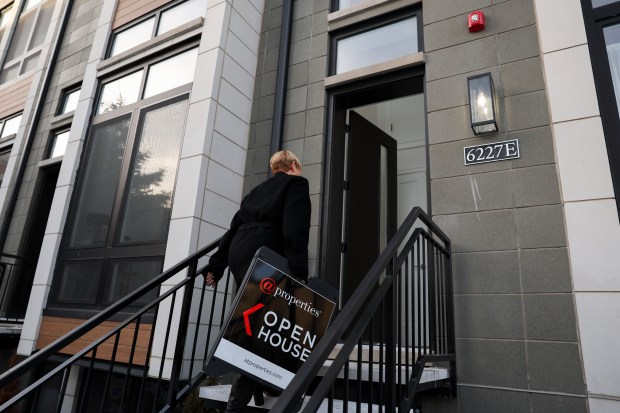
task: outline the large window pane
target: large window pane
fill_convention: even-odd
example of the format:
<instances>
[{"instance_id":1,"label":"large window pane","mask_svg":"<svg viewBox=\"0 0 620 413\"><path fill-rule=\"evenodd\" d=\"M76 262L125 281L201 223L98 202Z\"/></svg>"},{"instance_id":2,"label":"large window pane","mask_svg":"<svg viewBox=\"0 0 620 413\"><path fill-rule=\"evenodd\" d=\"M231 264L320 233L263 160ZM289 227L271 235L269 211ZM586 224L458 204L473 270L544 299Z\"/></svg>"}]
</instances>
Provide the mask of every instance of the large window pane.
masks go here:
<instances>
[{"instance_id":1,"label":"large window pane","mask_svg":"<svg viewBox=\"0 0 620 413\"><path fill-rule=\"evenodd\" d=\"M617 0L592 0L592 5L594 8L613 3L619 1Z\"/></svg>"},{"instance_id":2,"label":"large window pane","mask_svg":"<svg viewBox=\"0 0 620 413\"><path fill-rule=\"evenodd\" d=\"M70 92L67 92L64 96L63 105L61 109L60 114L62 114L74 111L76 109L80 92L81 89L77 89Z\"/></svg>"},{"instance_id":3,"label":"large window pane","mask_svg":"<svg viewBox=\"0 0 620 413\"><path fill-rule=\"evenodd\" d=\"M0 74L0 84L1 84L5 83L15 78L19 75L20 63L18 62L13 65L9 67L4 68Z\"/></svg>"},{"instance_id":4,"label":"large window pane","mask_svg":"<svg viewBox=\"0 0 620 413\"><path fill-rule=\"evenodd\" d=\"M81 303L95 303L101 274L102 261L88 261L84 262L80 262L66 262L62 274L56 295L57 299L61 301Z\"/></svg>"},{"instance_id":5,"label":"large window pane","mask_svg":"<svg viewBox=\"0 0 620 413\"><path fill-rule=\"evenodd\" d=\"M16 134L19 128L20 122L21 124L21 119L22 115L21 114L17 116L16 116L5 121L0 138L4 138L11 135Z\"/></svg>"},{"instance_id":6,"label":"large window pane","mask_svg":"<svg viewBox=\"0 0 620 413\"><path fill-rule=\"evenodd\" d=\"M50 27L50 24L54 8L54 1L48 1L42 5L39 12L39 16L34 31L28 50L32 50L43 43L48 32Z\"/></svg>"},{"instance_id":7,"label":"large window pane","mask_svg":"<svg viewBox=\"0 0 620 413\"><path fill-rule=\"evenodd\" d=\"M111 272L107 282L105 297L105 303L112 303L116 301L145 284L147 282L162 272L162 259L158 257L153 258L140 259L129 261L113 261L111 266ZM144 304L157 297L159 291L155 288L153 291L140 299L136 304Z\"/></svg>"},{"instance_id":8,"label":"large window pane","mask_svg":"<svg viewBox=\"0 0 620 413\"><path fill-rule=\"evenodd\" d=\"M2 181L4 176L10 155L10 150L6 150L2 152L0 152L0 185Z\"/></svg>"},{"instance_id":9,"label":"large window pane","mask_svg":"<svg viewBox=\"0 0 620 413\"><path fill-rule=\"evenodd\" d=\"M6 7L0 11L0 27L3 27L8 24L13 14L14 9L12 5L8 5L10 6Z\"/></svg>"},{"instance_id":10,"label":"large window pane","mask_svg":"<svg viewBox=\"0 0 620 413\"><path fill-rule=\"evenodd\" d=\"M51 149L49 158L53 158L65 155L65 153L68 142L68 139L70 131L66 131L56 134L55 134Z\"/></svg>"},{"instance_id":11,"label":"large window pane","mask_svg":"<svg viewBox=\"0 0 620 413\"><path fill-rule=\"evenodd\" d=\"M145 89L144 98L147 98L182 85L193 82L198 50L199 49L195 48L154 65L149 68L147 81Z\"/></svg>"},{"instance_id":12,"label":"large window pane","mask_svg":"<svg viewBox=\"0 0 620 413\"><path fill-rule=\"evenodd\" d=\"M615 24L617 25L607 27L603 29L607 48L607 51L611 74L616 98L616 103L620 113L620 24Z\"/></svg>"},{"instance_id":13,"label":"large window pane","mask_svg":"<svg viewBox=\"0 0 620 413\"><path fill-rule=\"evenodd\" d=\"M98 114L105 113L137 101L139 97L139 91L141 83L143 70L139 71L106 84L103 86L98 110Z\"/></svg>"},{"instance_id":14,"label":"large window pane","mask_svg":"<svg viewBox=\"0 0 620 413\"><path fill-rule=\"evenodd\" d=\"M198 17L205 17L206 7L206 0L189 0L177 6L165 11L161 14L160 21L157 32L157 35L164 33Z\"/></svg>"},{"instance_id":15,"label":"large window pane","mask_svg":"<svg viewBox=\"0 0 620 413\"><path fill-rule=\"evenodd\" d=\"M120 32L115 35L113 46L110 55L113 56L121 53L146 41L152 37L155 22L155 18L153 17L147 20Z\"/></svg>"},{"instance_id":16,"label":"large window pane","mask_svg":"<svg viewBox=\"0 0 620 413\"><path fill-rule=\"evenodd\" d=\"M35 20L36 14L34 11L21 16L14 33L7 53L5 61L10 61L22 55L26 50L29 35Z\"/></svg>"},{"instance_id":17,"label":"large window pane","mask_svg":"<svg viewBox=\"0 0 620 413\"><path fill-rule=\"evenodd\" d=\"M398 58L418 52L417 25L416 16L404 20L345 38L341 39L337 42L336 73L341 73Z\"/></svg>"},{"instance_id":18,"label":"large window pane","mask_svg":"<svg viewBox=\"0 0 620 413\"><path fill-rule=\"evenodd\" d=\"M70 246L75 247L86 247L103 246L106 241L122 163L130 122L130 116L125 116L95 127L91 136L92 141L87 158L85 177L81 187L82 192L79 201Z\"/></svg>"},{"instance_id":19,"label":"large window pane","mask_svg":"<svg viewBox=\"0 0 620 413\"><path fill-rule=\"evenodd\" d=\"M125 209L123 214L122 228L119 238L119 243L153 242L166 240L168 225L172 204L172 196L175 182L182 137L185 123L188 101L184 100L147 112L144 116L143 125L139 137L139 148L134 160Z\"/></svg>"},{"instance_id":20,"label":"large window pane","mask_svg":"<svg viewBox=\"0 0 620 413\"><path fill-rule=\"evenodd\" d=\"M28 57L29 58L24 59L22 66L20 75L31 71L35 69L38 61L39 56L41 52L39 51Z\"/></svg>"}]
</instances>

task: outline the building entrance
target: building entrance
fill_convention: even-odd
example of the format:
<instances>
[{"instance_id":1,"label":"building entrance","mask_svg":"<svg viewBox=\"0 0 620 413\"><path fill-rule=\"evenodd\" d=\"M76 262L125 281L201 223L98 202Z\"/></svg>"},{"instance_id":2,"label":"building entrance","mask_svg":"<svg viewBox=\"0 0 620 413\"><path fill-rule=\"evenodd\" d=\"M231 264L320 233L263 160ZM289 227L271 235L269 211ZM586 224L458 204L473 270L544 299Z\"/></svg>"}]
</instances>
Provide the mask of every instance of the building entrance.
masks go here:
<instances>
[{"instance_id":1,"label":"building entrance","mask_svg":"<svg viewBox=\"0 0 620 413\"><path fill-rule=\"evenodd\" d=\"M424 94L414 78L355 93L348 96L336 97L334 104L335 109L331 127L331 157L328 166L329 183L327 189L329 195L326 218L329 230L324 235L323 272L327 281L339 288L341 306L348 300L412 208L417 205L428 211L427 151Z\"/></svg>"}]
</instances>

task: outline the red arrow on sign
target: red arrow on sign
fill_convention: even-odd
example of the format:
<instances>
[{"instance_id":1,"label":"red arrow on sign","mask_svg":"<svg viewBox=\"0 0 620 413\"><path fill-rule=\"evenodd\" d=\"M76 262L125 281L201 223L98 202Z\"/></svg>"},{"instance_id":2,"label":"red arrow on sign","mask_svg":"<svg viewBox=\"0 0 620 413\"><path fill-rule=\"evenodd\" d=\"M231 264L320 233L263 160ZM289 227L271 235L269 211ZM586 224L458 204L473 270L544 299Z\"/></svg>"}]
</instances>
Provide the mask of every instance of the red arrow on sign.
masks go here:
<instances>
[{"instance_id":1,"label":"red arrow on sign","mask_svg":"<svg viewBox=\"0 0 620 413\"><path fill-rule=\"evenodd\" d=\"M249 319L249 315L259 310L263 307L264 307L264 304L260 303L244 311L243 314L244 321L246 333L248 336L252 336L252 333L250 327Z\"/></svg>"}]
</instances>

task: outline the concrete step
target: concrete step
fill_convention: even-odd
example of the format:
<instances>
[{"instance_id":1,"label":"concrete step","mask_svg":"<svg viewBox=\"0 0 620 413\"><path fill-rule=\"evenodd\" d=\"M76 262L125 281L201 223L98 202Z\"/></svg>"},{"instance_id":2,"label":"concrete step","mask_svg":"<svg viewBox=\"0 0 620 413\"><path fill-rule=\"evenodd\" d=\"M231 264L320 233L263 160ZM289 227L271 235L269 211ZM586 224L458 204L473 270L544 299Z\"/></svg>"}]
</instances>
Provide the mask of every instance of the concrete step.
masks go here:
<instances>
[{"instance_id":1,"label":"concrete step","mask_svg":"<svg viewBox=\"0 0 620 413\"><path fill-rule=\"evenodd\" d=\"M375 363L379 361L382 351L383 353L383 359L385 362L385 348L382 349L380 345L376 344L372 346L372 351L371 353L370 346L371 345L365 344L361 346L361 359L366 362L370 360L370 354L372 353L372 358ZM396 360L400 354L400 362L414 364L419 354L415 349L411 347L407 348L402 347L396 350ZM329 360L334 360L341 350L343 345L341 344L336 344L336 345L328 357ZM349 356L349 361L357 361L359 357L358 345L356 345L351 352ZM431 365L430 363L426 365Z\"/></svg>"},{"instance_id":2,"label":"concrete step","mask_svg":"<svg viewBox=\"0 0 620 413\"><path fill-rule=\"evenodd\" d=\"M449 378L449 369L440 367L429 366L425 367L421 377L420 383L424 383L442 380ZM381 369L379 365L375 363L373 366L372 376L370 375L369 368L369 363L362 361L361 366L362 370L360 376L361 381L368 381L371 376L373 381L378 383L380 376L385 378L385 365L382 374L380 374ZM358 380L358 362L349 362L349 380ZM403 365L399 372L398 365L396 372L400 377L400 383L406 383L408 379L407 374L407 369ZM332 360L326 360L322 367L316 376L323 376L332 364ZM338 378L344 378L344 368L338 373ZM411 376L414 367L410 364L408 372Z\"/></svg>"}]
</instances>

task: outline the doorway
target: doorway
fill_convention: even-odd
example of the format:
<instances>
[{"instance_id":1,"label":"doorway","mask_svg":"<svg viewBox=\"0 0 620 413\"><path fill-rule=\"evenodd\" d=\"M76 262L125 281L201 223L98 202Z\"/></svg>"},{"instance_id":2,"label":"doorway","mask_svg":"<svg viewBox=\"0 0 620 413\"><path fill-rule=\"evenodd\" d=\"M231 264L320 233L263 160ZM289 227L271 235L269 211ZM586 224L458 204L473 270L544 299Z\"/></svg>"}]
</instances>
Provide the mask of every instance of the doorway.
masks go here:
<instances>
[{"instance_id":1,"label":"doorway","mask_svg":"<svg viewBox=\"0 0 620 413\"><path fill-rule=\"evenodd\" d=\"M428 196L426 120L425 102L421 76L333 96L330 143L328 156L323 241L322 270L326 280L339 289L341 306L347 301L413 207L419 206L428 212Z\"/></svg>"}]
</instances>

